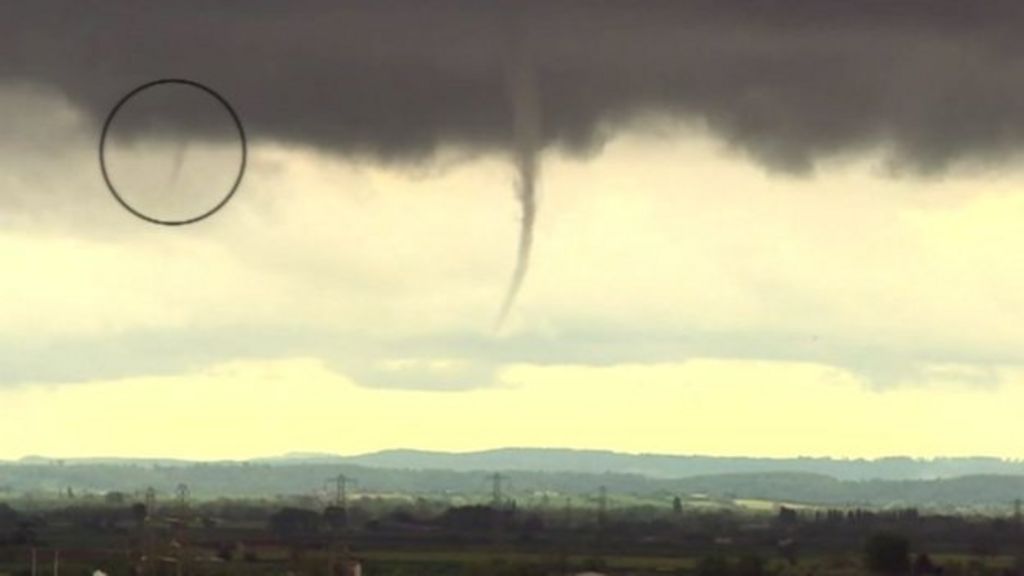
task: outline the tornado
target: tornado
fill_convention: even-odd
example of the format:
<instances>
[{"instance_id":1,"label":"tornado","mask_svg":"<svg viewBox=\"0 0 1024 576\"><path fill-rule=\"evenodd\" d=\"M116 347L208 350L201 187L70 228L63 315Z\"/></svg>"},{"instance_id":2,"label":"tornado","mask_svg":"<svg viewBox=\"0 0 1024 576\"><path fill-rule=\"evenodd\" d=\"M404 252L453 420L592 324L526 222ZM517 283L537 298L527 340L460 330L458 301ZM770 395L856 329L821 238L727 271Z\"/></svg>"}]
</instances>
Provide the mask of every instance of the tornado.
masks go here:
<instances>
[{"instance_id":1,"label":"tornado","mask_svg":"<svg viewBox=\"0 0 1024 576\"><path fill-rule=\"evenodd\" d=\"M537 182L539 167L541 116L535 73L528 51L522 45L520 50L514 50L508 69L508 85L512 108L513 122L514 154L517 173L517 197L521 211L520 229L515 266L495 323L495 332L500 331L519 294L529 269L537 207Z\"/></svg>"},{"instance_id":2,"label":"tornado","mask_svg":"<svg viewBox=\"0 0 1024 576\"><path fill-rule=\"evenodd\" d=\"M177 185L184 162L188 145L187 139L182 139L175 150L175 153L172 159L172 168L167 185L168 190L173 190L176 185Z\"/></svg>"}]
</instances>

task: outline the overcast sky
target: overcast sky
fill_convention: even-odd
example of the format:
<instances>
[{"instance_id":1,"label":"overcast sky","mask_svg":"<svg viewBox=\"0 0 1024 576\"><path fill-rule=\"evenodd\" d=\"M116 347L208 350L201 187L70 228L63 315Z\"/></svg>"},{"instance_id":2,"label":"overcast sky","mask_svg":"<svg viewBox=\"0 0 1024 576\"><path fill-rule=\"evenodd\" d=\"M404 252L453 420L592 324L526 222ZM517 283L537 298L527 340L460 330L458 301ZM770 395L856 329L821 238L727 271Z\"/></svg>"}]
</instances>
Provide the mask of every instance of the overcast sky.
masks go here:
<instances>
[{"instance_id":1,"label":"overcast sky","mask_svg":"<svg viewBox=\"0 0 1024 576\"><path fill-rule=\"evenodd\" d=\"M347 453L398 447L461 450L506 446L559 446L681 453L862 456L982 454L1020 458L1013 406L1024 400L1024 262L1018 257L1024 247L1024 41L1014 28L1024 12L1016 3L795 1L754 3L553 1L181 2L143 7L127 3L41 1L0 6L0 439L0 459L29 454L242 457L311 450ZM211 218L182 228L149 224L124 211L104 185L97 153L103 122L118 100L142 82L183 77L208 85L233 105L249 137L246 170L236 196ZM106 164L119 191L134 207L173 219L203 213L227 193L240 167L239 135L220 104L195 88L163 85L132 98L112 122ZM494 326L521 243L523 159L536 161L537 210L528 274L502 328Z\"/></svg>"}]
</instances>

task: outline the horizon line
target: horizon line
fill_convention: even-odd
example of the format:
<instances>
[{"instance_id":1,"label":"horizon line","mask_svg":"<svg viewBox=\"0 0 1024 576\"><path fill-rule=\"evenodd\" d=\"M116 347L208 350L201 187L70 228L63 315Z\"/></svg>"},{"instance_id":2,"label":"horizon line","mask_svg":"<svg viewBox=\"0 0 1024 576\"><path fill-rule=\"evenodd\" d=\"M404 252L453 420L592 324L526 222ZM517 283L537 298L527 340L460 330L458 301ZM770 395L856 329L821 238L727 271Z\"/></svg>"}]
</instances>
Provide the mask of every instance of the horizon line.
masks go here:
<instances>
[{"instance_id":1,"label":"horizon line","mask_svg":"<svg viewBox=\"0 0 1024 576\"><path fill-rule=\"evenodd\" d=\"M390 453L403 452L450 456L470 456L505 451L568 452L593 453L618 456L637 457L699 458L718 459L779 460L820 460L873 462L889 460L931 461L940 460L965 460L969 459L992 460L1011 463L1024 461L1024 457L1012 457L981 454L957 455L923 455L895 454L871 456L827 455L810 455L804 454L780 455L724 454L643 451L639 452L597 448L576 448L560 446L541 447L535 446L498 446L500 447L466 450L448 450L401 447L351 453L295 450L280 453L242 457L215 457L209 458L181 456L137 455L100 455L56 456L34 453L14 457L0 458L0 463L16 463L28 460L67 461L100 460L173 461L202 463L241 462L311 458L329 458L350 459Z\"/></svg>"}]
</instances>

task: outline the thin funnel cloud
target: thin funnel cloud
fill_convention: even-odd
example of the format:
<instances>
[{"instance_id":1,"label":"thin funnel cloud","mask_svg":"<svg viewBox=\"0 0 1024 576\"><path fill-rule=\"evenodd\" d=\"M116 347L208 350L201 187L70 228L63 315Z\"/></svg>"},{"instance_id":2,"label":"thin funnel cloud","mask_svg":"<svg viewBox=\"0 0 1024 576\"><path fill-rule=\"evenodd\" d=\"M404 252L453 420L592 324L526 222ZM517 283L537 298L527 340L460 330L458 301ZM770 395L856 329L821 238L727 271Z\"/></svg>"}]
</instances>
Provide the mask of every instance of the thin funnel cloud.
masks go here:
<instances>
[{"instance_id":1,"label":"thin funnel cloud","mask_svg":"<svg viewBox=\"0 0 1024 576\"><path fill-rule=\"evenodd\" d=\"M188 146L188 140L183 140L177 144L172 161L172 169L168 181L167 189L173 191L179 180L184 162Z\"/></svg>"},{"instance_id":2,"label":"thin funnel cloud","mask_svg":"<svg viewBox=\"0 0 1024 576\"><path fill-rule=\"evenodd\" d=\"M508 70L508 83L512 107L514 139L514 150L517 172L517 195L521 208L521 221L516 263L495 324L495 331L500 331L521 289L528 272L533 243L537 206L537 181L539 170L539 155L541 144L541 113L535 74L529 52L524 48L514 51Z\"/></svg>"}]
</instances>

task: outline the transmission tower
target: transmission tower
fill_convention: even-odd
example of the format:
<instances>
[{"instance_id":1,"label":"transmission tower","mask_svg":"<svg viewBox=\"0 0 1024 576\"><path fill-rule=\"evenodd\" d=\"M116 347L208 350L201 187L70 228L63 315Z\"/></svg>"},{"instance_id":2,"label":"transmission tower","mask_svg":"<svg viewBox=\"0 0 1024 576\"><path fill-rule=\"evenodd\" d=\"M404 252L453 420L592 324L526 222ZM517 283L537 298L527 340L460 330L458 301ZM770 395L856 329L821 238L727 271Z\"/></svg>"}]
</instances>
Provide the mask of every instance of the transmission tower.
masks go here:
<instances>
[{"instance_id":1,"label":"transmission tower","mask_svg":"<svg viewBox=\"0 0 1024 576\"><path fill-rule=\"evenodd\" d=\"M156 502L156 490L150 485L145 491L145 505L147 509L147 514L152 514L155 512Z\"/></svg>"},{"instance_id":2,"label":"transmission tower","mask_svg":"<svg viewBox=\"0 0 1024 576\"><path fill-rule=\"evenodd\" d=\"M338 564L339 546L342 550L341 561L344 566L348 560L348 546L346 542L348 536L349 522L349 517L347 505L348 499L348 489L350 484L356 484L355 479L340 473L325 480L325 484L334 486L335 492L334 505L335 509L329 519L331 523L329 550L327 561L329 574L335 574ZM338 518L334 515L340 511L340 526L337 522Z\"/></svg>"},{"instance_id":3,"label":"transmission tower","mask_svg":"<svg viewBox=\"0 0 1024 576\"><path fill-rule=\"evenodd\" d=\"M503 507L504 503L503 487L502 482L508 478L501 474L496 472L488 477L492 482L492 506L497 510Z\"/></svg>"},{"instance_id":4,"label":"transmission tower","mask_svg":"<svg viewBox=\"0 0 1024 576\"><path fill-rule=\"evenodd\" d=\"M335 488L335 496L334 505L347 511L347 499L348 485L357 483L354 479L343 474L337 474L339 475L327 479L326 482L333 484Z\"/></svg>"},{"instance_id":5,"label":"transmission tower","mask_svg":"<svg viewBox=\"0 0 1024 576\"><path fill-rule=\"evenodd\" d=\"M179 506L183 508L187 505L190 495L190 490L187 484L183 483L179 483L176 488L176 493L178 501Z\"/></svg>"},{"instance_id":6,"label":"transmission tower","mask_svg":"<svg viewBox=\"0 0 1024 576\"><path fill-rule=\"evenodd\" d=\"M490 518L491 516L492 544L495 555L495 559L498 559L504 538L504 523L503 518L505 506L505 498L503 488L503 483L508 477L498 472L495 472L487 477L491 482L492 492Z\"/></svg>"},{"instance_id":7,"label":"transmission tower","mask_svg":"<svg viewBox=\"0 0 1024 576\"><path fill-rule=\"evenodd\" d=\"M607 543L607 523L608 493L606 485L601 485L599 489L598 502L598 524L597 528L595 556L602 564L604 561L604 553Z\"/></svg>"}]
</instances>

